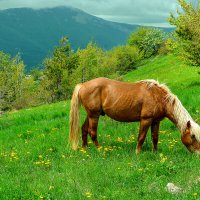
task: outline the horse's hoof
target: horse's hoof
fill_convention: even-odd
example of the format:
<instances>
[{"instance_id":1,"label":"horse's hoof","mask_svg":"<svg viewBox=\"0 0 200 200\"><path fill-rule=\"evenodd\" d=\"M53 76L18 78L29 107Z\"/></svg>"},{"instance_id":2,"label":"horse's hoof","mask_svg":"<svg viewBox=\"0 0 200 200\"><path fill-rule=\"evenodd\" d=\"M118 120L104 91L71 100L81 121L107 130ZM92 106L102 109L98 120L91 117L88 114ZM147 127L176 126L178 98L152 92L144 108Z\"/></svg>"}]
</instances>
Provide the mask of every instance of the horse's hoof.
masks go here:
<instances>
[{"instance_id":1,"label":"horse's hoof","mask_svg":"<svg viewBox=\"0 0 200 200\"><path fill-rule=\"evenodd\" d=\"M136 149L136 154L137 156L140 152L140 150Z\"/></svg>"},{"instance_id":2,"label":"horse's hoof","mask_svg":"<svg viewBox=\"0 0 200 200\"><path fill-rule=\"evenodd\" d=\"M157 153L157 149L154 149L153 147L152 151L153 153Z\"/></svg>"}]
</instances>

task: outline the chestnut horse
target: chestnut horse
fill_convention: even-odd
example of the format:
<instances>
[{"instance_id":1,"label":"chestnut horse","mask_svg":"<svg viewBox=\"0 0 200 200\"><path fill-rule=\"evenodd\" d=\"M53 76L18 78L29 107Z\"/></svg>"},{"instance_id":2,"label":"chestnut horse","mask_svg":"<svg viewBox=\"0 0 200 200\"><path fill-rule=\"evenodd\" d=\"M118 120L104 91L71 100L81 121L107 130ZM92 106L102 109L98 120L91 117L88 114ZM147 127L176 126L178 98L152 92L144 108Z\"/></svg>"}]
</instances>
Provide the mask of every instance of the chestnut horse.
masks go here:
<instances>
[{"instance_id":1,"label":"chestnut horse","mask_svg":"<svg viewBox=\"0 0 200 200\"><path fill-rule=\"evenodd\" d=\"M75 87L71 101L69 141L71 144L73 149L77 149L79 140L79 119L80 105L82 104L88 114L82 126L82 145L87 147L87 135L90 134L92 140L96 146L98 146L97 131L98 122L100 115L106 115L115 120L122 122L131 122L140 121L140 125L136 153L140 152L148 130L150 126L153 145L153 150L157 150L158 136L160 121L167 117L177 126L181 133L181 138L184 145L192 152L200 152L200 127L191 117L187 111L182 105L179 99L171 93L167 86L160 84L154 80L144 80L134 83L129 83L121 82L104 78L98 78L79 84Z\"/></svg>"}]
</instances>

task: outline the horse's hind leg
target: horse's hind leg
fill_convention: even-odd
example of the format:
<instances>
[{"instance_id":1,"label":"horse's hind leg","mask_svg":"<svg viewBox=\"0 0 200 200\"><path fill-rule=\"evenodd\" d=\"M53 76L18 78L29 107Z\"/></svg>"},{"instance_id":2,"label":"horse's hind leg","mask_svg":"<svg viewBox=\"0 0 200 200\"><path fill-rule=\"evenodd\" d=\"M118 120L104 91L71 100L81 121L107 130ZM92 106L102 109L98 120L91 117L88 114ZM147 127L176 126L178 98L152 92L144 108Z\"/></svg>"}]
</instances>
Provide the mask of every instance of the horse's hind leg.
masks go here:
<instances>
[{"instance_id":1,"label":"horse's hind leg","mask_svg":"<svg viewBox=\"0 0 200 200\"><path fill-rule=\"evenodd\" d=\"M153 145L153 151L157 151L158 137L159 128L160 122L159 121L157 122L153 122L151 126L151 133Z\"/></svg>"},{"instance_id":2,"label":"horse's hind leg","mask_svg":"<svg viewBox=\"0 0 200 200\"><path fill-rule=\"evenodd\" d=\"M142 146L145 140L148 129L150 126L152 122L152 119L141 119L140 124L139 134L138 137L138 141L136 149L136 154L140 153L140 152L142 148Z\"/></svg>"},{"instance_id":3,"label":"horse's hind leg","mask_svg":"<svg viewBox=\"0 0 200 200\"><path fill-rule=\"evenodd\" d=\"M96 146L100 145L98 144L97 135L97 130L98 124L99 116L97 117L93 118L95 117L89 117L89 132L92 140Z\"/></svg>"},{"instance_id":4,"label":"horse's hind leg","mask_svg":"<svg viewBox=\"0 0 200 200\"><path fill-rule=\"evenodd\" d=\"M87 134L88 136L89 126L89 120L88 116L87 116L84 123L83 122L82 129L82 146L84 147L88 145Z\"/></svg>"}]
</instances>

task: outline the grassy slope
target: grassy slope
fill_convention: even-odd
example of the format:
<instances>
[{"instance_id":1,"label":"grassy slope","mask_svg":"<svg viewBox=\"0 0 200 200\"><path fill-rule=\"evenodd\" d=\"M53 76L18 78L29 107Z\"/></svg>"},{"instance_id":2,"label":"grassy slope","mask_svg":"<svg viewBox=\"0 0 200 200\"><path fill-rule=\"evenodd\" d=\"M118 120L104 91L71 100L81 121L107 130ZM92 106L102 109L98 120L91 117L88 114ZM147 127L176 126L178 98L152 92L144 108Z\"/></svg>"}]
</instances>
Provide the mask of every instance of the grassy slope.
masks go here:
<instances>
[{"instance_id":1,"label":"grassy slope","mask_svg":"<svg viewBox=\"0 0 200 200\"><path fill-rule=\"evenodd\" d=\"M188 153L184 146L181 144L179 132L171 122L164 120L161 127L158 153L151 153L151 142L149 137L144 145L143 152L138 156L135 155L135 151L138 127L138 123L119 123L112 121L105 117L100 119L99 129L99 140L102 147L97 150L91 143L89 149L81 149L76 152L70 151L67 145L68 133L69 102L62 102L52 105L46 105L17 112L7 114L0 118L0 199L90 199L184 199L195 199L199 198L199 179L200 175L199 170L199 156ZM199 97L200 93L198 68L188 67L174 56L165 56L151 61L135 71L127 74L124 79L130 81L153 78L168 84L174 93L176 93L193 117L199 117ZM183 192L175 195L166 192L165 187L168 182L172 182L183 188ZM81 116L83 122L85 113L82 111Z\"/></svg>"},{"instance_id":2,"label":"grassy slope","mask_svg":"<svg viewBox=\"0 0 200 200\"><path fill-rule=\"evenodd\" d=\"M175 94L176 94L183 104L190 112L193 117L198 117L198 110L200 98L200 71L199 67L188 66L181 61L181 59L173 55L166 56L155 58L151 60L146 64L142 66L137 70L129 73L124 77L124 80L131 82L144 79L153 79L157 80L161 83L165 83L171 90Z\"/></svg>"}]
</instances>

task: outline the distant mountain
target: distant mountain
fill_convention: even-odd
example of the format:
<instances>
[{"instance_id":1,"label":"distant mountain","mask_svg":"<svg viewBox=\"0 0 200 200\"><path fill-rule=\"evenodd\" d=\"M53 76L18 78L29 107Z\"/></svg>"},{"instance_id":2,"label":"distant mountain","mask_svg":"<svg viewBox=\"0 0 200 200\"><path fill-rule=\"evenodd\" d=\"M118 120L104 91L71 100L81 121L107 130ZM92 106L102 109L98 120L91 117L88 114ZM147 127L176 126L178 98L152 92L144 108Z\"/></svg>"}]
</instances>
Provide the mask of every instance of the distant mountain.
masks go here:
<instances>
[{"instance_id":1,"label":"distant mountain","mask_svg":"<svg viewBox=\"0 0 200 200\"><path fill-rule=\"evenodd\" d=\"M93 40L101 47L105 49L109 49L115 46L125 43L128 37L139 25L133 25L111 22L88 14L78 9L67 7L57 7L55 8L39 9L21 8L2 10L0 12L0 50L2 50L13 55L20 52L22 58L27 66L27 70L41 63L44 58L51 53L53 47L57 45L62 36L68 36L73 49L84 48L89 41Z\"/></svg>"}]
</instances>

